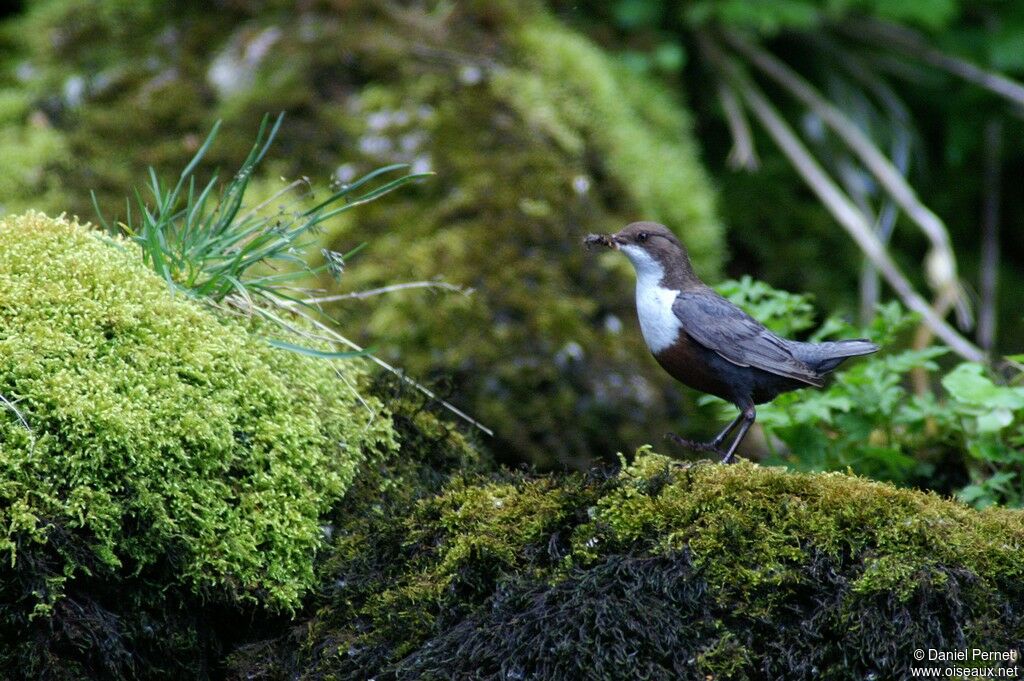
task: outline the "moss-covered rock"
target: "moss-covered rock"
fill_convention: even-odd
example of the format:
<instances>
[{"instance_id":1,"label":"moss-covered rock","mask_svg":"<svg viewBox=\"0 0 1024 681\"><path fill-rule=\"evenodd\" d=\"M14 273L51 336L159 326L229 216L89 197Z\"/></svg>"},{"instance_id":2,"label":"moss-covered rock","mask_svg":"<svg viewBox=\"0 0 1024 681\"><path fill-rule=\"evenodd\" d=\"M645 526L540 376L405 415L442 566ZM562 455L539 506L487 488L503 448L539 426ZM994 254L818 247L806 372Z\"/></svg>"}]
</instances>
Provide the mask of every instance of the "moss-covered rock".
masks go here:
<instances>
[{"instance_id":1,"label":"moss-covered rock","mask_svg":"<svg viewBox=\"0 0 1024 681\"><path fill-rule=\"evenodd\" d=\"M238 678L507 679L908 678L915 648L1010 650L1024 642L1024 513L1003 509L973 510L953 501L843 474L800 474L750 464L675 466L666 458L643 452L618 474L537 478L510 474L479 480L452 480L440 494L415 503L405 515L353 525L334 545L333 580L316 615L280 639L242 650L233 660Z\"/></svg>"},{"instance_id":2,"label":"moss-covered rock","mask_svg":"<svg viewBox=\"0 0 1024 681\"><path fill-rule=\"evenodd\" d=\"M292 610L314 581L313 556L322 540L322 517L352 485L359 467L396 449L390 418L378 400L367 394L360 362L331 363L272 348L262 335L273 331L223 317L179 294L146 268L134 243L106 238L73 222L32 213L0 221L0 394L6 399L0 418L0 665L64 667L68 677L137 663L135 647L200 645L197 623L185 605L197 600ZM157 641L168 633L145 618L163 622L180 617L191 625L170 628L193 643Z\"/></svg>"},{"instance_id":3,"label":"moss-covered rock","mask_svg":"<svg viewBox=\"0 0 1024 681\"><path fill-rule=\"evenodd\" d=\"M22 139L32 115L61 145L32 161L33 178L60 178L60 196L46 196L56 209L91 215L91 188L109 216L123 210L123 197L149 164L173 178L216 118L226 120L209 160L231 168L244 157L259 119L267 110L288 112L269 175L309 176L321 188L330 176L342 182L385 163L404 162L438 173L415 192L404 190L334 226L328 245L344 250L364 239L371 245L341 280L345 290L437 277L475 289L474 296L445 295L425 300L423 291L339 304L329 311L352 328L366 329L364 341L420 378L451 378L457 402L499 432L495 445L507 458L584 466L596 453L635 447L681 412L669 380L652 370L650 380L638 376L637 363L649 361L637 334L623 333L632 321L628 264L584 255L579 242L587 232L613 230L636 218L661 219L684 236L702 272L715 272L722 258L721 231L683 102L648 79L626 71L608 54L550 17L539 2L463 2L438 13L417 2L398 10L371 0L301 3L259 0L227 3L211 13L198 3L44 0L7 25L7 33L22 51L9 70L28 78L17 85L35 95L33 109L9 116L0 138ZM39 196L40 186L16 184L22 194L5 198L14 207ZM125 41L119 32L129 23L136 36ZM106 142L113 137L129 141L115 147Z\"/></svg>"}]
</instances>

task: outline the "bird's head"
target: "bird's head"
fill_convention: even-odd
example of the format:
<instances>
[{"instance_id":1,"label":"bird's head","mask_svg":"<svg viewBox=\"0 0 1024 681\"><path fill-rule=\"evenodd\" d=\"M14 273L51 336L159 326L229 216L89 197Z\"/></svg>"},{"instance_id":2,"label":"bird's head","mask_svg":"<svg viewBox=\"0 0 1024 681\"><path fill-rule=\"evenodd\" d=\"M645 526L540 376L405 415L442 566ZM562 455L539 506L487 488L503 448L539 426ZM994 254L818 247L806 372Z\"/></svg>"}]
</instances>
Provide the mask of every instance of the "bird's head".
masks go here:
<instances>
[{"instance_id":1,"label":"bird's head","mask_svg":"<svg viewBox=\"0 0 1024 681\"><path fill-rule=\"evenodd\" d=\"M606 235L590 235L585 239L585 244L608 247L623 252L631 261L639 277L650 276L659 279L666 273L676 273L692 276L692 269L686 249L673 232L663 225L655 222L633 222L614 234Z\"/></svg>"}]
</instances>

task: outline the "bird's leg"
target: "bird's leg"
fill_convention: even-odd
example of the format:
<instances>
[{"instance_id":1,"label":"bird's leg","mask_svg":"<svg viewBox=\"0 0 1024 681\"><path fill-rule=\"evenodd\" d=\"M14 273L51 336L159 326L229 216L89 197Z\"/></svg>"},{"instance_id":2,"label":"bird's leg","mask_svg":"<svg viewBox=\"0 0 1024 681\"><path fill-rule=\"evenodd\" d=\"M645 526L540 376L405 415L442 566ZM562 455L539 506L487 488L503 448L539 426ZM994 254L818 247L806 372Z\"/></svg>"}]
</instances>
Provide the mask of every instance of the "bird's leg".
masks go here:
<instances>
[{"instance_id":1,"label":"bird's leg","mask_svg":"<svg viewBox=\"0 0 1024 681\"><path fill-rule=\"evenodd\" d=\"M666 438L678 445L696 451L708 451L718 453L722 453L720 447L729 434L744 417L742 412L709 442L697 442L683 438L676 434L671 432L666 434Z\"/></svg>"},{"instance_id":2,"label":"bird's leg","mask_svg":"<svg viewBox=\"0 0 1024 681\"><path fill-rule=\"evenodd\" d=\"M738 433L725 454L721 462L727 464L733 462L734 453L738 446L745 436L750 427L752 426L756 418L756 411L753 404L744 408L737 420L743 419L743 423L740 425Z\"/></svg>"},{"instance_id":3,"label":"bird's leg","mask_svg":"<svg viewBox=\"0 0 1024 681\"><path fill-rule=\"evenodd\" d=\"M752 404L741 408L741 413L710 441L705 443L692 441L682 438L674 433L668 433L666 437L681 446L696 451L710 451L721 454L721 445L727 438L730 432L739 424L739 430L729 447L724 453L721 463L729 464L733 462L735 452L741 442L756 419L756 410Z\"/></svg>"}]
</instances>

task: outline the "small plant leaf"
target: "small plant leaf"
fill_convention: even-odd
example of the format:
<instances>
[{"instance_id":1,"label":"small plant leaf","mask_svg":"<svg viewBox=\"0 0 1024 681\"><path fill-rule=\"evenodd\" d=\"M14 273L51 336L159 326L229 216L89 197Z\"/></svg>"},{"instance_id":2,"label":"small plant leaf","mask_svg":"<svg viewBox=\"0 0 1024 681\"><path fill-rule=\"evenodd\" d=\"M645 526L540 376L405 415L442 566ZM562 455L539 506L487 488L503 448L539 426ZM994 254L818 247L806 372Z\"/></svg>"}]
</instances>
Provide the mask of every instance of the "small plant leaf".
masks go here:
<instances>
[{"instance_id":1,"label":"small plant leaf","mask_svg":"<svg viewBox=\"0 0 1024 681\"><path fill-rule=\"evenodd\" d=\"M1024 389L995 385L984 373L984 367L976 363L962 363L942 379L942 384L956 400L967 404L982 406L991 409L1024 410Z\"/></svg>"}]
</instances>

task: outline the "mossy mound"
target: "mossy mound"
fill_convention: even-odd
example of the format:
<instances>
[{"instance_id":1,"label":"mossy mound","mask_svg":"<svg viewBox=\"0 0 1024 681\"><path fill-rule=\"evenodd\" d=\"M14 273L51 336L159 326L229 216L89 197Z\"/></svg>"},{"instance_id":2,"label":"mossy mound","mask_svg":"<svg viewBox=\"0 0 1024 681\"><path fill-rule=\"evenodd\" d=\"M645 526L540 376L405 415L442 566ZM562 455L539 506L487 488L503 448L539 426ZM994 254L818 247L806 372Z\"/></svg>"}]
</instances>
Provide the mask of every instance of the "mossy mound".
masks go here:
<instances>
[{"instance_id":1,"label":"mossy mound","mask_svg":"<svg viewBox=\"0 0 1024 681\"><path fill-rule=\"evenodd\" d=\"M316 616L277 640L244 649L232 659L238 678L508 679L908 678L915 648L1010 650L1024 642L1024 513L1001 509L976 511L949 500L843 474L799 474L750 464L675 466L666 458L644 452L617 474L539 478L510 474L480 480L452 480L440 494L415 503L407 514L355 524L334 545L333 578Z\"/></svg>"},{"instance_id":2,"label":"mossy mound","mask_svg":"<svg viewBox=\"0 0 1024 681\"><path fill-rule=\"evenodd\" d=\"M361 465L396 448L390 417L377 399L356 393L366 384L360 362L330 363L275 349L262 336L272 330L224 318L178 293L145 267L135 244L109 239L69 221L32 213L0 221L0 393L9 403L0 417L0 662L50 666L62 659L71 677L97 660L132 662L147 642L132 639L134 624L157 640L159 627L144 622L191 617L185 604L195 600L290 609L313 583L312 557L322 540L321 518L350 487Z\"/></svg>"},{"instance_id":3,"label":"mossy mound","mask_svg":"<svg viewBox=\"0 0 1024 681\"><path fill-rule=\"evenodd\" d=\"M650 79L628 71L592 42L555 21L538 1L461 2L440 13L419 2L396 9L372 0L339 3L247 0L225 4L212 13L200 3L43 0L6 25L6 33L21 52L10 63L8 80L35 97L0 119L0 145L8 138L19 148L0 151L20 159L31 130L47 151L20 165L8 204L40 207L47 181L60 177L59 193L44 196L57 209L92 215L91 189L108 216L123 212L124 196L152 164L164 177L175 177L215 119L226 121L208 160L230 170L247 154L259 120L266 111L287 111L286 121L268 159L267 177L308 175L321 188L332 176L341 183L386 163L405 162L437 176L353 213L327 236L328 245L343 251L365 239L370 246L340 281L345 291L437 277L477 291L470 297L409 291L363 302L348 300L328 312L366 330L364 341L420 379L451 379L456 401L500 434L495 446L507 458L549 466L568 463L584 468L595 453L631 449L683 413L672 382L651 361L633 325L628 262L584 254L580 239L589 232L614 230L637 218L663 220L685 238L701 272L714 273L722 262L722 232L683 101ZM32 64L25 82L16 82L16 64ZM129 141L115 148L105 142L113 137ZM652 371L638 376L637 366L647 362Z\"/></svg>"}]
</instances>

